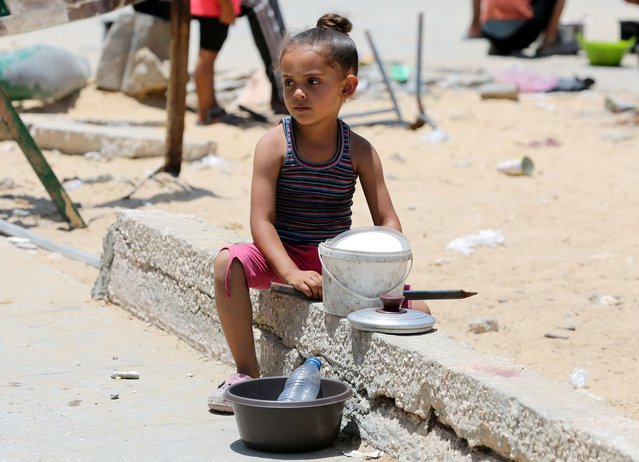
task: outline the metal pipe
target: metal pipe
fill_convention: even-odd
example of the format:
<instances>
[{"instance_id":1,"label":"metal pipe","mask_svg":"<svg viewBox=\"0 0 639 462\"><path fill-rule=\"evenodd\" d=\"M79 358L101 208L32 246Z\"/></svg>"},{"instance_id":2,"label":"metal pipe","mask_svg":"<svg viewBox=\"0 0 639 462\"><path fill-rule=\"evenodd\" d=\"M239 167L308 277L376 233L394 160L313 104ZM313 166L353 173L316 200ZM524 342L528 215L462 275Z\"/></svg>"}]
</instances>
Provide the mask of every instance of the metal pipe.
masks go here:
<instances>
[{"instance_id":1,"label":"metal pipe","mask_svg":"<svg viewBox=\"0 0 639 462\"><path fill-rule=\"evenodd\" d=\"M403 120L398 102L397 101L389 79L384 68L383 63L377 50L373 42L371 34L369 30L365 31L366 36L374 55L376 61L383 78L386 87L389 93L395 111L399 120Z\"/></svg>"}]
</instances>

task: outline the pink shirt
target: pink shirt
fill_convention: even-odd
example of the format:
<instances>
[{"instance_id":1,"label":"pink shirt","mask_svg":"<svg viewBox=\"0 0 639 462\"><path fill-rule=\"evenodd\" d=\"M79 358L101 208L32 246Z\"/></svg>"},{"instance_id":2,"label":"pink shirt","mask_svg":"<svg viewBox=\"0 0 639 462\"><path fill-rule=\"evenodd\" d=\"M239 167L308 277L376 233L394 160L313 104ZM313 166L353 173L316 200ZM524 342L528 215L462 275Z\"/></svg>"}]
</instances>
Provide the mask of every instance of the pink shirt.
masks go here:
<instances>
[{"instance_id":1,"label":"pink shirt","mask_svg":"<svg viewBox=\"0 0 639 462\"><path fill-rule=\"evenodd\" d=\"M190 7L191 15L195 16L214 17L219 17L220 11L219 0L191 0ZM236 17L240 12L240 4L241 0L231 0Z\"/></svg>"}]
</instances>

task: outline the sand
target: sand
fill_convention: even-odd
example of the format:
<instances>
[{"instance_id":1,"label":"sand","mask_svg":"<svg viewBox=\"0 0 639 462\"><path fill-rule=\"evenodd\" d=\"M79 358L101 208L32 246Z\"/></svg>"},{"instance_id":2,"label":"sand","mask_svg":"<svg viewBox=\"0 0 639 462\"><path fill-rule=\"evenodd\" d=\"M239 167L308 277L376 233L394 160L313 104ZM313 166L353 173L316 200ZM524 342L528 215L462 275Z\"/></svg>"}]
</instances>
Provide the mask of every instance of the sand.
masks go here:
<instances>
[{"instance_id":1,"label":"sand","mask_svg":"<svg viewBox=\"0 0 639 462\"><path fill-rule=\"evenodd\" d=\"M428 112L448 139L439 140L428 126L417 130L379 125L354 129L373 143L382 158L386 180L414 254L414 264L408 281L417 289L463 289L480 293L466 300L429 302L439 330L484 352L507 357L558 382L568 383L575 367L587 370L587 387L575 390L639 419L637 350L639 329L639 250L636 244L639 198L637 153L639 130L637 118L628 113L613 114L604 107L608 95L639 105L639 93L630 89L638 74L637 55L627 56L622 69L591 69L583 57L550 58L542 63L480 57L469 67L453 59L445 72L446 57L428 68L433 81L423 99ZM94 159L45 150L46 157L60 179L86 179L110 173L111 181L84 184L69 193L89 227L71 230L61 218L17 145L12 140L0 143L4 168L0 174L0 218L56 241L98 256L102 250L102 240L119 209L138 208L193 214L207 222L248 235L249 196L252 153L256 142L270 127L267 123L241 128L225 125L195 126L195 115L187 112L185 139L216 141L218 163L184 163L178 182L164 176L146 182L129 200L121 199L164 161L160 157L145 159ZM514 64L543 73L555 67L567 76L582 73L596 74L599 79L592 91L573 93L521 94L519 100L482 100L475 88L459 83L481 69L488 71ZM161 122L167 119L163 105L102 91L89 84L73 103L48 106L25 104L23 111L57 111L65 117ZM86 282L95 280L97 269L40 249L35 257ZM483 229L488 236L504 238L493 246L474 246L468 255L446 247L452 240L479 234ZM536 166L531 176L511 177L496 170L497 162L528 156ZM389 105L382 92L368 91L344 108L344 113ZM354 227L372 224L363 197L358 190L354 207ZM408 88L399 90L399 101L407 121L417 118L415 101ZM475 317L496 318L499 330L477 334L467 329ZM485 50L476 40L467 47ZM456 21L460 38L463 21ZM458 37L453 47L465 46Z\"/></svg>"}]
</instances>

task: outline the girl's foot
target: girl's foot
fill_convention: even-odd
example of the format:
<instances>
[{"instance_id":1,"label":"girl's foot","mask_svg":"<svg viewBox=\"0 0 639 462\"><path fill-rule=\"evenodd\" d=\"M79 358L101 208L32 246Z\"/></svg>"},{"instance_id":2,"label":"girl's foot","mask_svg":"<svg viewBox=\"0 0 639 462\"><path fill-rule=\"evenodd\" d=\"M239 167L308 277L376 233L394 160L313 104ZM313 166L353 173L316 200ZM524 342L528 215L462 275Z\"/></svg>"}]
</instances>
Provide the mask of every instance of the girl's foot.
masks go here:
<instances>
[{"instance_id":1,"label":"girl's foot","mask_svg":"<svg viewBox=\"0 0 639 462\"><path fill-rule=\"evenodd\" d=\"M232 385L249 380L253 378L245 374L236 373L231 375L218 386L211 394L208 399L208 405L210 410L218 412L229 413L234 413L232 404L223 398L224 391Z\"/></svg>"}]
</instances>

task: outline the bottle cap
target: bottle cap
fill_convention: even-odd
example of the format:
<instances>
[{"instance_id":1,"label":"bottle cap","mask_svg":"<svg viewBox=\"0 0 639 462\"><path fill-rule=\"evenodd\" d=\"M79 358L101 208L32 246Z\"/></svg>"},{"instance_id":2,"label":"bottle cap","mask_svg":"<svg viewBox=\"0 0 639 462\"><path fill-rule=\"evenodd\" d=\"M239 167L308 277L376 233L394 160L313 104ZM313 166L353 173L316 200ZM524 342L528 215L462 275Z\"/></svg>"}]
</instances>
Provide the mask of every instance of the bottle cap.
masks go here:
<instances>
[{"instance_id":1,"label":"bottle cap","mask_svg":"<svg viewBox=\"0 0 639 462\"><path fill-rule=\"evenodd\" d=\"M308 357L310 358L306 359L305 363L309 363L312 364L318 368L316 369L320 370L321 366L321 364L320 360L316 357Z\"/></svg>"}]
</instances>

